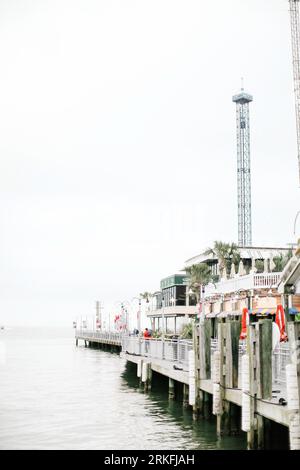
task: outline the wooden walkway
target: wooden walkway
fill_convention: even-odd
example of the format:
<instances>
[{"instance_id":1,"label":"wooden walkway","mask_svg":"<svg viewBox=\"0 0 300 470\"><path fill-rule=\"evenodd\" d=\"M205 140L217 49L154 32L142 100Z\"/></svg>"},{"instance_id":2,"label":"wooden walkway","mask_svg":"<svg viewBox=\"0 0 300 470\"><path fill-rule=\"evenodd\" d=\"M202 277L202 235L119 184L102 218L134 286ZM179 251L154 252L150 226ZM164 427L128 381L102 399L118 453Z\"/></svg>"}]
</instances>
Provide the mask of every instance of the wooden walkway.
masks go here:
<instances>
[{"instance_id":1,"label":"wooden walkway","mask_svg":"<svg viewBox=\"0 0 300 470\"><path fill-rule=\"evenodd\" d=\"M115 346L121 348L122 338L122 334L113 332L107 332L87 330L76 330L75 333L76 345L78 345L78 341L82 339L85 343L85 346L91 346L94 344L101 344Z\"/></svg>"},{"instance_id":2,"label":"wooden walkway","mask_svg":"<svg viewBox=\"0 0 300 470\"><path fill-rule=\"evenodd\" d=\"M237 430L247 432L248 449L264 449L266 441L271 437L272 422L286 427L289 435L291 449L300 449L299 386L299 368L300 322L289 323L289 343L281 343L274 351L272 345L272 321L267 319L248 325L247 342L240 342L240 321L235 319L221 320L217 326L217 338L212 339L212 324L210 319L206 319L203 324L197 326L194 330L193 341L150 339L122 334L97 331L75 331L76 342L83 340L86 346L102 344L121 350L121 357L137 365L137 374L144 386L145 392L151 388L152 371L169 378L169 398L175 397L176 382L183 384L183 399L185 406L191 406L195 419L213 413L217 419L217 435L235 434ZM287 376L287 367L295 375L291 378Z\"/></svg>"}]
</instances>

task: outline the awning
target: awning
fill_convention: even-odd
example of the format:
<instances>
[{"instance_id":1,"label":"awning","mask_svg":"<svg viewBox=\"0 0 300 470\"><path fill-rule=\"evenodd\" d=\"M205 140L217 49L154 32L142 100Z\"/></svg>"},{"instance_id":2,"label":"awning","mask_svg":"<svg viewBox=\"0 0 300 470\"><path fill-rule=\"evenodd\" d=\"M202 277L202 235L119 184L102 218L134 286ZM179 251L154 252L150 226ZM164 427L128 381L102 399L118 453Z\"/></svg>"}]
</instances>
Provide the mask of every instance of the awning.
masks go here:
<instances>
[{"instance_id":1,"label":"awning","mask_svg":"<svg viewBox=\"0 0 300 470\"><path fill-rule=\"evenodd\" d=\"M300 313L300 307L292 307L290 308L289 309L289 314L295 315L299 313Z\"/></svg>"},{"instance_id":2,"label":"awning","mask_svg":"<svg viewBox=\"0 0 300 470\"><path fill-rule=\"evenodd\" d=\"M206 314L205 317L208 318L213 318L217 316L218 314L214 312L213 312Z\"/></svg>"},{"instance_id":3,"label":"awning","mask_svg":"<svg viewBox=\"0 0 300 470\"><path fill-rule=\"evenodd\" d=\"M223 311L213 315L217 317L220 318L224 318L228 316L240 316L242 312L238 310L234 310L236 311Z\"/></svg>"},{"instance_id":4,"label":"awning","mask_svg":"<svg viewBox=\"0 0 300 470\"><path fill-rule=\"evenodd\" d=\"M249 310L249 314L259 315L263 316L272 315L276 314L276 308L256 308L258 309Z\"/></svg>"}]
</instances>

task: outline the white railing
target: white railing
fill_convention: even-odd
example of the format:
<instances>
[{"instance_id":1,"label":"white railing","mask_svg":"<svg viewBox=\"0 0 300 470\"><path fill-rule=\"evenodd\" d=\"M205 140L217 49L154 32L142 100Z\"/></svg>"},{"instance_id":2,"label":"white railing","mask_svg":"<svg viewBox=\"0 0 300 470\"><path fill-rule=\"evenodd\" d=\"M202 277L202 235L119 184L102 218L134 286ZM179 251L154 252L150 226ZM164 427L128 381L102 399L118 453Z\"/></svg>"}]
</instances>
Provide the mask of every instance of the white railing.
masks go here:
<instances>
[{"instance_id":1,"label":"white railing","mask_svg":"<svg viewBox=\"0 0 300 470\"><path fill-rule=\"evenodd\" d=\"M238 366L238 388L241 389L242 387L242 359L243 355L247 353L247 344L246 340L239 340L239 347Z\"/></svg>"},{"instance_id":2,"label":"white railing","mask_svg":"<svg viewBox=\"0 0 300 470\"><path fill-rule=\"evenodd\" d=\"M273 352L272 361L272 369L273 383L278 384L286 384L286 366L291 363L290 350L289 343L284 343L282 342L278 344Z\"/></svg>"},{"instance_id":3,"label":"white railing","mask_svg":"<svg viewBox=\"0 0 300 470\"><path fill-rule=\"evenodd\" d=\"M254 277L254 287L259 288L259 287L266 288L276 287L281 277L281 273L264 273L260 274L255 274Z\"/></svg>"},{"instance_id":4,"label":"white railing","mask_svg":"<svg viewBox=\"0 0 300 470\"><path fill-rule=\"evenodd\" d=\"M257 288L272 288L276 287L281 277L281 273L264 273L256 274L252 273L244 276L238 276L234 278L221 281L215 284L210 283L205 287L205 291L204 298L214 294L218 294L233 293L243 289L247 290Z\"/></svg>"},{"instance_id":5,"label":"white railing","mask_svg":"<svg viewBox=\"0 0 300 470\"><path fill-rule=\"evenodd\" d=\"M193 349L192 341L187 340L149 339L148 340L141 337L133 336L129 336L122 333L107 332L83 330L76 330L76 336L89 339L97 338L117 343L122 346L122 351L132 355L143 356L150 358L167 361L175 365L184 370L188 370L188 352ZM272 359L272 367L273 385L286 384L286 365L291 363L289 343L279 343L273 352ZM241 367L242 357L246 352L246 340L239 341L239 347L238 372L238 388L241 388ZM211 338L211 354L218 350L218 342L217 338Z\"/></svg>"},{"instance_id":6,"label":"white railing","mask_svg":"<svg viewBox=\"0 0 300 470\"><path fill-rule=\"evenodd\" d=\"M286 384L286 365L291 362L289 344L287 343L279 343L273 352L272 357L272 380L273 384ZM240 340L239 343L238 371L238 388L241 389L242 383L242 359L243 355L247 353L247 340ZM218 340L214 338L211 341L211 351L213 355L213 352L218 350Z\"/></svg>"},{"instance_id":7,"label":"white railing","mask_svg":"<svg viewBox=\"0 0 300 470\"><path fill-rule=\"evenodd\" d=\"M147 313L148 316L161 316L163 312L165 316L165 317L175 315L194 315L198 312L197 306L187 306L183 305L185 306L170 306L158 308L158 309L154 308L153 310L149 310Z\"/></svg>"},{"instance_id":8,"label":"white railing","mask_svg":"<svg viewBox=\"0 0 300 470\"><path fill-rule=\"evenodd\" d=\"M96 339L114 342L119 342L117 343L121 344L121 339L124 334L116 332L105 332L94 330L90 330L82 329L80 330L76 330L75 332L75 336L83 338L92 339Z\"/></svg>"},{"instance_id":9,"label":"white railing","mask_svg":"<svg viewBox=\"0 0 300 470\"><path fill-rule=\"evenodd\" d=\"M168 361L169 362L180 365L187 370L188 366L188 351L192 349L192 341L184 340L177 340L147 339L136 337L124 336L122 339L122 351L123 351L129 354L143 356L155 359Z\"/></svg>"}]
</instances>

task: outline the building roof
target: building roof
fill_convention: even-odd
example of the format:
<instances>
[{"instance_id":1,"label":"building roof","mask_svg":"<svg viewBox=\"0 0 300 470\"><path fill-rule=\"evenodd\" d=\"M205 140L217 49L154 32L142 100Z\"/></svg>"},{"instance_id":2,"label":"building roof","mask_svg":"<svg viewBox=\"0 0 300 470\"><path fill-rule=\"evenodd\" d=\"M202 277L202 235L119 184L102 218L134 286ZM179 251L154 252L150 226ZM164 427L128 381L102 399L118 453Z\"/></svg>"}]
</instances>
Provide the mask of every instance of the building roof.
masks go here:
<instances>
[{"instance_id":1,"label":"building roof","mask_svg":"<svg viewBox=\"0 0 300 470\"><path fill-rule=\"evenodd\" d=\"M269 259L270 257L274 257L286 254L292 248L288 247L241 247L237 246L238 250L242 259ZM188 267L194 264L197 264L205 262L217 261L217 257L212 254L208 255L202 253L189 259L185 261L185 267Z\"/></svg>"},{"instance_id":2,"label":"building roof","mask_svg":"<svg viewBox=\"0 0 300 470\"><path fill-rule=\"evenodd\" d=\"M181 285L186 285L188 281L188 278L186 274L179 273L181 274L174 274L165 278L160 281L160 288L163 289L174 286Z\"/></svg>"},{"instance_id":3,"label":"building roof","mask_svg":"<svg viewBox=\"0 0 300 470\"><path fill-rule=\"evenodd\" d=\"M281 293L285 292L284 291L285 286L290 285L294 285L296 288L295 294L296 293L300 293L300 255L294 255L286 266L281 276L281 280L278 286L278 291ZM298 291L299 288L299 292Z\"/></svg>"}]
</instances>

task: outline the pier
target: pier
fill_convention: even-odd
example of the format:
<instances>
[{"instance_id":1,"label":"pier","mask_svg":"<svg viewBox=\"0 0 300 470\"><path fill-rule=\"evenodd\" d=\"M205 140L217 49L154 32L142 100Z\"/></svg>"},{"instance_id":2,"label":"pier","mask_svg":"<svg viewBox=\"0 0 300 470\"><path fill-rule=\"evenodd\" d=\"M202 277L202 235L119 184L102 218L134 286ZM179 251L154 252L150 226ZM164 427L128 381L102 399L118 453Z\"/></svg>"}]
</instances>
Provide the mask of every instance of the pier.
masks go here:
<instances>
[{"instance_id":1,"label":"pier","mask_svg":"<svg viewBox=\"0 0 300 470\"><path fill-rule=\"evenodd\" d=\"M299 368L300 322L288 322L289 342L279 343L273 350L272 343L272 320L264 319L249 325L247 340L240 340L241 323L240 318L219 318L217 326L212 324L215 319L205 319L203 323L194 327L193 340L144 339L138 336L131 336L124 334L93 331L77 331L75 335L77 344L80 339L84 341L86 346L97 347L101 345L121 350L121 357L136 365L136 372L141 384L146 392L151 389L152 376L153 372L168 377L169 399L176 399L176 390L179 385L183 388L183 407L191 407L194 419L203 419L216 415L216 431L219 436L236 434L246 431L248 449L265 449L272 448L272 440L278 431L289 440L289 448L300 449L299 400ZM214 338L213 331L218 332Z\"/></svg>"},{"instance_id":2,"label":"pier","mask_svg":"<svg viewBox=\"0 0 300 470\"><path fill-rule=\"evenodd\" d=\"M85 347L107 347L113 350L120 350L121 348L122 334L115 332L105 332L94 330L87 330L76 330L75 332L76 346L78 346L80 340L84 341Z\"/></svg>"}]
</instances>

